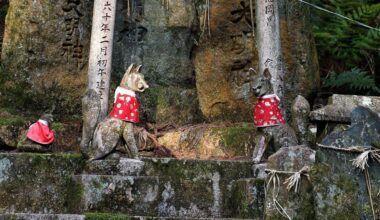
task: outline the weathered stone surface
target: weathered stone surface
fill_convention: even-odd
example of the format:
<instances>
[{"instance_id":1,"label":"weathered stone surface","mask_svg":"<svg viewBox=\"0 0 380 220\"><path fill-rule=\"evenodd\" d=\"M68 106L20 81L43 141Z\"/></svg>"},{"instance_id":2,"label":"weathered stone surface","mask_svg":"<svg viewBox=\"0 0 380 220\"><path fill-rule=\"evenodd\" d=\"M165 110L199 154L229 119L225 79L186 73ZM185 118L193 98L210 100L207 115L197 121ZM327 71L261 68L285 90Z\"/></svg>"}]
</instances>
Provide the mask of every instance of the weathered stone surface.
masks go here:
<instances>
[{"instance_id":1,"label":"weathered stone surface","mask_svg":"<svg viewBox=\"0 0 380 220\"><path fill-rule=\"evenodd\" d=\"M201 111L207 119L212 121L219 120L248 121L252 121L252 107L255 99L251 90L250 92L250 82L254 72L248 72L249 68L257 66L257 53L252 35L252 26L249 5L249 1L231 0L222 0L220 1L211 1L210 14L212 15L210 22L205 24L205 2L200 3L197 7L200 24L200 38L194 54L194 61L196 76L196 82Z\"/></svg>"},{"instance_id":2,"label":"weathered stone surface","mask_svg":"<svg viewBox=\"0 0 380 220\"><path fill-rule=\"evenodd\" d=\"M117 212L133 214L138 214L155 215L155 203L159 194L159 182L157 177L141 177L98 175L80 175L75 178L83 185L83 196L81 204L83 205L83 210L86 211L113 212Z\"/></svg>"},{"instance_id":3,"label":"weathered stone surface","mask_svg":"<svg viewBox=\"0 0 380 220\"><path fill-rule=\"evenodd\" d=\"M288 191L286 188L286 184L281 184L292 174L279 174L279 184L274 190L273 182L267 186L267 195L265 203L265 219L282 219L281 214L275 209L275 198L281 205L287 214L293 219L314 219L313 195L312 190L312 186L305 176L302 176L299 192L294 192L294 188ZM282 148L277 152L268 158L268 169L271 169L281 171L298 172L305 166L311 167L315 162L315 151L305 146L293 146L295 147ZM277 191L279 192L276 197Z\"/></svg>"},{"instance_id":4,"label":"weathered stone surface","mask_svg":"<svg viewBox=\"0 0 380 220\"><path fill-rule=\"evenodd\" d=\"M308 99L319 90L320 80L318 58L312 31L310 8L306 5L298 1L279 1L280 25L281 37L282 53L285 66L287 70L284 81L285 83L285 110L290 111L292 102L299 94Z\"/></svg>"},{"instance_id":5,"label":"weathered stone surface","mask_svg":"<svg viewBox=\"0 0 380 220\"><path fill-rule=\"evenodd\" d=\"M193 69L190 57L192 48L194 44L193 37L192 28L195 23L195 9L192 1L184 0L170 1L169 9L159 1L136 1L128 8L127 1L118 1L118 7L115 30L115 40L113 60L113 65L115 70L122 74L131 63L143 64L143 71L149 84L153 85L175 85L184 87L188 87L193 78Z\"/></svg>"},{"instance_id":6,"label":"weathered stone surface","mask_svg":"<svg viewBox=\"0 0 380 220\"><path fill-rule=\"evenodd\" d=\"M142 101L141 116L144 121L153 122L168 122L181 124L185 124L199 121L199 113L197 97L195 90L194 75L194 69L191 58L194 44L194 35L193 28L196 22L196 13L193 1L186 0L170 1L169 8L160 1L144 1L138 0L132 2L129 9L127 1L118 1L115 33L113 63L114 72L120 77L130 63L143 64L142 68L147 82L151 85L151 89L145 93L140 95Z\"/></svg>"},{"instance_id":7,"label":"weathered stone surface","mask_svg":"<svg viewBox=\"0 0 380 220\"><path fill-rule=\"evenodd\" d=\"M165 176L165 183L161 201L159 205L159 214L164 215L175 216L175 214L182 216L195 217L198 211L198 217L211 217L215 218L225 216L232 216L231 213L233 211L228 204L234 201L228 199L231 192L230 184L232 180L252 177L251 168L253 163L249 161L210 161L186 160L161 159L157 160L144 160L145 164L145 171L146 175L150 175Z\"/></svg>"},{"instance_id":8,"label":"weathered stone surface","mask_svg":"<svg viewBox=\"0 0 380 220\"><path fill-rule=\"evenodd\" d=\"M359 106L367 107L368 108L375 112L380 116L380 97L370 96L345 95L344 95L334 94L329 100L329 104L322 108L312 111L310 115L310 120L322 121L345 122L350 122L351 118L350 117L352 110Z\"/></svg>"},{"instance_id":9,"label":"weathered stone surface","mask_svg":"<svg viewBox=\"0 0 380 220\"><path fill-rule=\"evenodd\" d=\"M20 213L16 213L14 214L0 214L0 219L5 220L25 220L29 219L36 220L83 220L87 219L85 215L62 214L32 214Z\"/></svg>"},{"instance_id":10,"label":"weathered stone surface","mask_svg":"<svg viewBox=\"0 0 380 220\"><path fill-rule=\"evenodd\" d=\"M86 64L88 59L90 36L92 5L92 1L77 1L70 3L64 0L55 1L49 0L38 1L18 0L10 0L5 29L2 54L2 62L4 69L0 76L5 82L1 87L2 96L1 100L4 105L27 108L33 105L33 110L43 110L50 109L55 105L55 111L64 114L79 113L80 97L85 87L87 71Z\"/></svg>"},{"instance_id":11,"label":"weathered stone surface","mask_svg":"<svg viewBox=\"0 0 380 220\"><path fill-rule=\"evenodd\" d=\"M13 212L42 213L50 214L51 213L77 213L80 211L78 204L81 198L81 187L71 179L71 175L81 172L83 165L83 161L79 155L47 155L23 153L17 154L0 154L0 213Z\"/></svg>"},{"instance_id":12,"label":"weathered stone surface","mask_svg":"<svg viewBox=\"0 0 380 220\"><path fill-rule=\"evenodd\" d=\"M183 217L196 218L205 217L209 218L226 217L237 217L230 205L234 203L236 198L231 196L231 185L234 180L253 177L251 167L253 163L249 161L229 161L179 160L167 158L159 159L147 158L143 160L145 164L143 170L139 175L146 176L159 176L159 192L157 198L156 215L164 217ZM88 167L86 172L95 175L103 175L108 173L114 175L123 175L119 163L110 160L94 162ZM252 209L259 210L260 208L256 204L252 204Z\"/></svg>"},{"instance_id":13,"label":"weathered stone surface","mask_svg":"<svg viewBox=\"0 0 380 220\"><path fill-rule=\"evenodd\" d=\"M315 161L315 151L305 146L301 145L300 146L286 147L282 148L274 154L269 157L267 163L268 169L273 169L285 171L296 172L300 170L305 166L312 166Z\"/></svg>"},{"instance_id":14,"label":"weathered stone surface","mask_svg":"<svg viewBox=\"0 0 380 220\"><path fill-rule=\"evenodd\" d=\"M0 213L19 213L23 212L47 214L42 219L50 219L52 213L82 213L86 211L101 212L120 212L130 215L148 215L171 219L196 218L202 217L215 219L225 217L239 217L239 213L234 212L230 205L236 202L232 192L233 181L252 177L251 167L253 163L249 161L206 161L165 159L144 159L144 167L132 160L112 160L92 161L85 169L83 161L79 156L20 153L18 154L0 154ZM245 212L244 217L255 218L263 207L254 201L249 207L256 212ZM259 191L255 201L263 200ZM135 164L137 169L131 169ZM141 176L127 176L132 174ZM258 187L263 187L259 183Z\"/></svg>"},{"instance_id":15,"label":"weathered stone surface","mask_svg":"<svg viewBox=\"0 0 380 220\"><path fill-rule=\"evenodd\" d=\"M196 74L196 80L201 110L208 120L227 119L237 121L251 121L252 107L255 100L249 86L254 73L247 70L251 67L257 67L257 53L252 32L249 1L229 1L211 1L211 20L210 25L211 37L207 37L208 32L207 23L205 32L200 38L198 46L195 51L194 61ZM318 89L319 74L316 50L311 31L309 17L309 10L298 2L279 1L281 40L284 63L287 69L285 80L285 97L286 109L290 109L291 101L300 94L308 98ZM200 4L197 8L202 32L205 5ZM270 60L267 65L271 65Z\"/></svg>"},{"instance_id":16,"label":"weathered stone surface","mask_svg":"<svg viewBox=\"0 0 380 220\"><path fill-rule=\"evenodd\" d=\"M307 100L303 97L299 95L298 95L292 104L291 113L292 118L291 125L293 129L294 129L299 140L301 144L309 146L311 146L315 145L315 137L311 132L309 128L310 125L309 120L310 109L310 105Z\"/></svg>"},{"instance_id":17,"label":"weathered stone surface","mask_svg":"<svg viewBox=\"0 0 380 220\"><path fill-rule=\"evenodd\" d=\"M321 144L331 146L344 148L348 148L354 146L361 146L367 148L374 146L380 149L380 117L376 113L365 107L360 106L351 111L351 126L347 129L343 131L330 134L322 140Z\"/></svg>"},{"instance_id":18,"label":"weathered stone surface","mask_svg":"<svg viewBox=\"0 0 380 220\"><path fill-rule=\"evenodd\" d=\"M314 201L315 219L373 219L372 215L366 183L365 177L364 173L359 170L354 168L351 160L360 155L358 154L325 149L320 149L317 153L316 157L317 163L310 173L311 181L313 185L314 197ZM377 195L380 189L380 168L378 163L370 159L368 169L371 182L372 194L376 216L380 215L379 206L380 208L380 201Z\"/></svg>"},{"instance_id":19,"label":"weathered stone surface","mask_svg":"<svg viewBox=\"0 0 380 220\"><path fill-rule=\"evenodd\" d=\"M243 179L235 181L233 184L231 203L230 206L233 211L233 216L239 216L244 218L255 219L263 219L264 215L265 195L265 181L252 178L246 178L248 179Z\"/></svg>"},{"instance_id":20,"label":"weathered stone surface","mask_svg":"<svg viewBox=\"0 0 380 220\"><path fill-rule=\"evenodd\" d=\"M200 125L187 128L179 129L166 133L158 139L159 143L163 145L167 148L179 159L201 159L220 158L218 159L227 158L250 158L254 149L258 142L258 133L256 128L251 124L236 124L236 125L229 127L213 125Z\"/></svg>"},{"instance_id":21,"label":"weathered stone surface","mask_svg":"<svg viewBox=\"0 0 380 220\"><path fill-rule=\"evenodd\" d=\"M141 114L142 120L150 122L163 123L171 123L179 125L183 125L193 123L197 123L201 122L203 118L199 106L197 93L195 89L186 89L175 86L170 86L168 87L160 87L152 88L146 91L141 97Z\"/></svg>"},{"instance_id":22,"label":"weathered stone surface","mask_svg":"<svg viewBox=\"0 0 380 220\"><path fill-rule=\"evenodd\" d=\"M92 161L87 163L86 169L86 173L90 174L107 175L112 175L133 176L140 176L143 170L144 166L144 162L140 160L131 159L127 158L122 158L119 160L98 160Z\"/></svg>"},{"instance_id":23,"label":"weathered stone surface","mask_svg":"<svg viewBox=\"0 0 380 220\"><path fill-rule=\"evenodd\" d=\"M19 128L17 127L6 125L2 125L4 126L0 126L0 148L4 147L8 147L15 148L17 145L17 139L19 131Z\"/></svg>"},{"instance_id":24,"label":"weathered stone surface","mask_svg":"<svg viewBox=\"0 0 380 220\"><path fill-rule=\"evenodd\" d=\"M26 129L28 124L30 123L27 119L23 117L15 116L8 112L0 109L0 149L15 149L17 146L18 142L18 138L22 132L22 131Z\"/></svg>"}]
</instances>

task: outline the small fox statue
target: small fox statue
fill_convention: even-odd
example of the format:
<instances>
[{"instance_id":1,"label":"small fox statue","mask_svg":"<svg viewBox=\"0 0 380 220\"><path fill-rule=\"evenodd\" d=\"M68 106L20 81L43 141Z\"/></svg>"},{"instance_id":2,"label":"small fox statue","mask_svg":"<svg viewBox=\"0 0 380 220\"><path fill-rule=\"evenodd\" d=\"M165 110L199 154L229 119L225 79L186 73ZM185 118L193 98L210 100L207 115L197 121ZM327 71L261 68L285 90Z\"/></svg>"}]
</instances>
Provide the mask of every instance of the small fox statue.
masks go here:
<instances>
[{"instance_id":1,"label":"small fox statue","mask_svg":"<svg viewBox=\"0 0 380 220\"><path fill-rule=\"evenodd\" d=\"M262 75L257 75L254 79L252 84L252 88L254 93L258 99L258 103L256 105L254 113L254 124L261 129L262 129L266 137L262 137L260 141L259 140L259 145L255 147L253 155L253 160L256 164L260 162L266 149L266 147L270 142L273 143L274 150L277 151L281 147L286 147L299 145L295 131L284 121L283 115L279 106L280 100L274 93L273 87L270 81L271 79L271 75L268 69L265 69Z\"/></svg>"}]
</instances>

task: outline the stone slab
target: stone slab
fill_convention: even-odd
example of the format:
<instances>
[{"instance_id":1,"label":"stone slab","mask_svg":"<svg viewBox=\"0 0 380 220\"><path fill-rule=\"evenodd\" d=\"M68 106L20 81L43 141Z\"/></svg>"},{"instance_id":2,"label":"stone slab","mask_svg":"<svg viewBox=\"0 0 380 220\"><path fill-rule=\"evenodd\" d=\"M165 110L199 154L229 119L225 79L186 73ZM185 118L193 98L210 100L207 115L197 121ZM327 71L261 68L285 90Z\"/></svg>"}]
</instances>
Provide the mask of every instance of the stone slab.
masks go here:
<instances>
[{"instance_id":1,"label":"stone slab","mask_svg":"<svg viewBox=\"0 0 380 220\"><path fill-rule=\"evenodd\" d=\"M380 96L366 96L348 95L344 95L334 94L330 99L328 105L319 109L315 110L310 113L310 119L316 121L328 121L350 123L350 115L353 109L359 106L363 106L368 108L375 112L380 116Z\"/></svg>"}]
</instances>

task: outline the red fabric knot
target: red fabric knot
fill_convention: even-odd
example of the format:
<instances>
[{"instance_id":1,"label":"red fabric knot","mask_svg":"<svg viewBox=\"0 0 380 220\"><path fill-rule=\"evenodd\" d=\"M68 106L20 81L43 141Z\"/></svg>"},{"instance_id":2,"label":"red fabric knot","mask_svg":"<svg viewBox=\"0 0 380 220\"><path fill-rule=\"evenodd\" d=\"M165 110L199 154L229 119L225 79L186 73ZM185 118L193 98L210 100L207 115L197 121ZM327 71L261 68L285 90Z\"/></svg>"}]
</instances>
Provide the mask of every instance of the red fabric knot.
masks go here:
<instances>
[{"instance_id":1,"label":"red fabric knot","mask_svg":"<svg viewBox=\"0 0 380 220\"><path fill-rule=\"evenodd\" d=\"M27 138L31 140L40 144L44 144L45 145L50 144L54 141L55 137L54 136L54 132L48 127L48 123L46 121L42 120L38 120L38 121L30 126L27 132Z\"/></svg>"},{"instance_id":2,"label":"red fabric knot","mask_svg":"<svg viewBox=\"0 0 380 220\"><path fill-rule=\"evenodd\" d=\"M125 121L127 121L135 123L139 123L140 121L140 116L139 105L137 100L135 96L135 92L121 87L118 87L115 92L115 95L114 106L111 112L110 113L110 117L119 119Z\"/></svg>"},{"instance_id":3,"label":"red fabric knot","mask_svg":"<svg viewBox=\"0 0 380 220\"><path fill-rule=\"evenodd\" d=\"M285 123L283 116L283 115L279 106L280 100L278 96L274 94L269 94L271 95L266 95L260 98L258 98L255 108L254 113L254 125L257 127L264 127L280 125Z\"/></svg>"}]
</instances>

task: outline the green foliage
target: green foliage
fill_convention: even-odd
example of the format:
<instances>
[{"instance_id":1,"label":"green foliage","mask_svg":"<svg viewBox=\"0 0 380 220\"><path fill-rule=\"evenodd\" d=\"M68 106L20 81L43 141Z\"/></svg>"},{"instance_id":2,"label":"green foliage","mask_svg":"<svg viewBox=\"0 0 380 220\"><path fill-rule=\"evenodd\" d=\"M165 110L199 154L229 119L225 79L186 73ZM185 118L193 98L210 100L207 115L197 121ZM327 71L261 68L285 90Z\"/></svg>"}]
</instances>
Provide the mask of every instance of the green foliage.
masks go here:
<instances>
[{"instance_id":1,"label":"green foliage","mask_svg":"<svg viewBox=\"0 0 380 220\"><path fill-rule=\"evenodd\" d=\"M338 74L334 72L331 73L324 79L322 87L327 88L335 92L345 93L371 95L380 94L380 89L376 85L375 80L373 76L368 74L367 72L357 68L354 68L349 71L345 71Z\"/></svg>"},{"instance_id":2,"label":"green foliage","mask_svg":"<svg viewBox=\"0 0 380 220\"><path fill-rule=\"evenodd\" d=\"M319 51L321 57L328 56L345 63L343 64L350 68L357 66L363 66L368 65L369 60L376 60L376 58L380 57L380 31L372 30L362 27L354 23L336 16L322 12L316 10L313 17L314 23L313 27L315 36ZM359 0L328 0L324 1L320 0L314 0L313 2L322 7L373 27L379 27L380 3L371 3L371 1Z\"/></svg>"}]
</instances>

